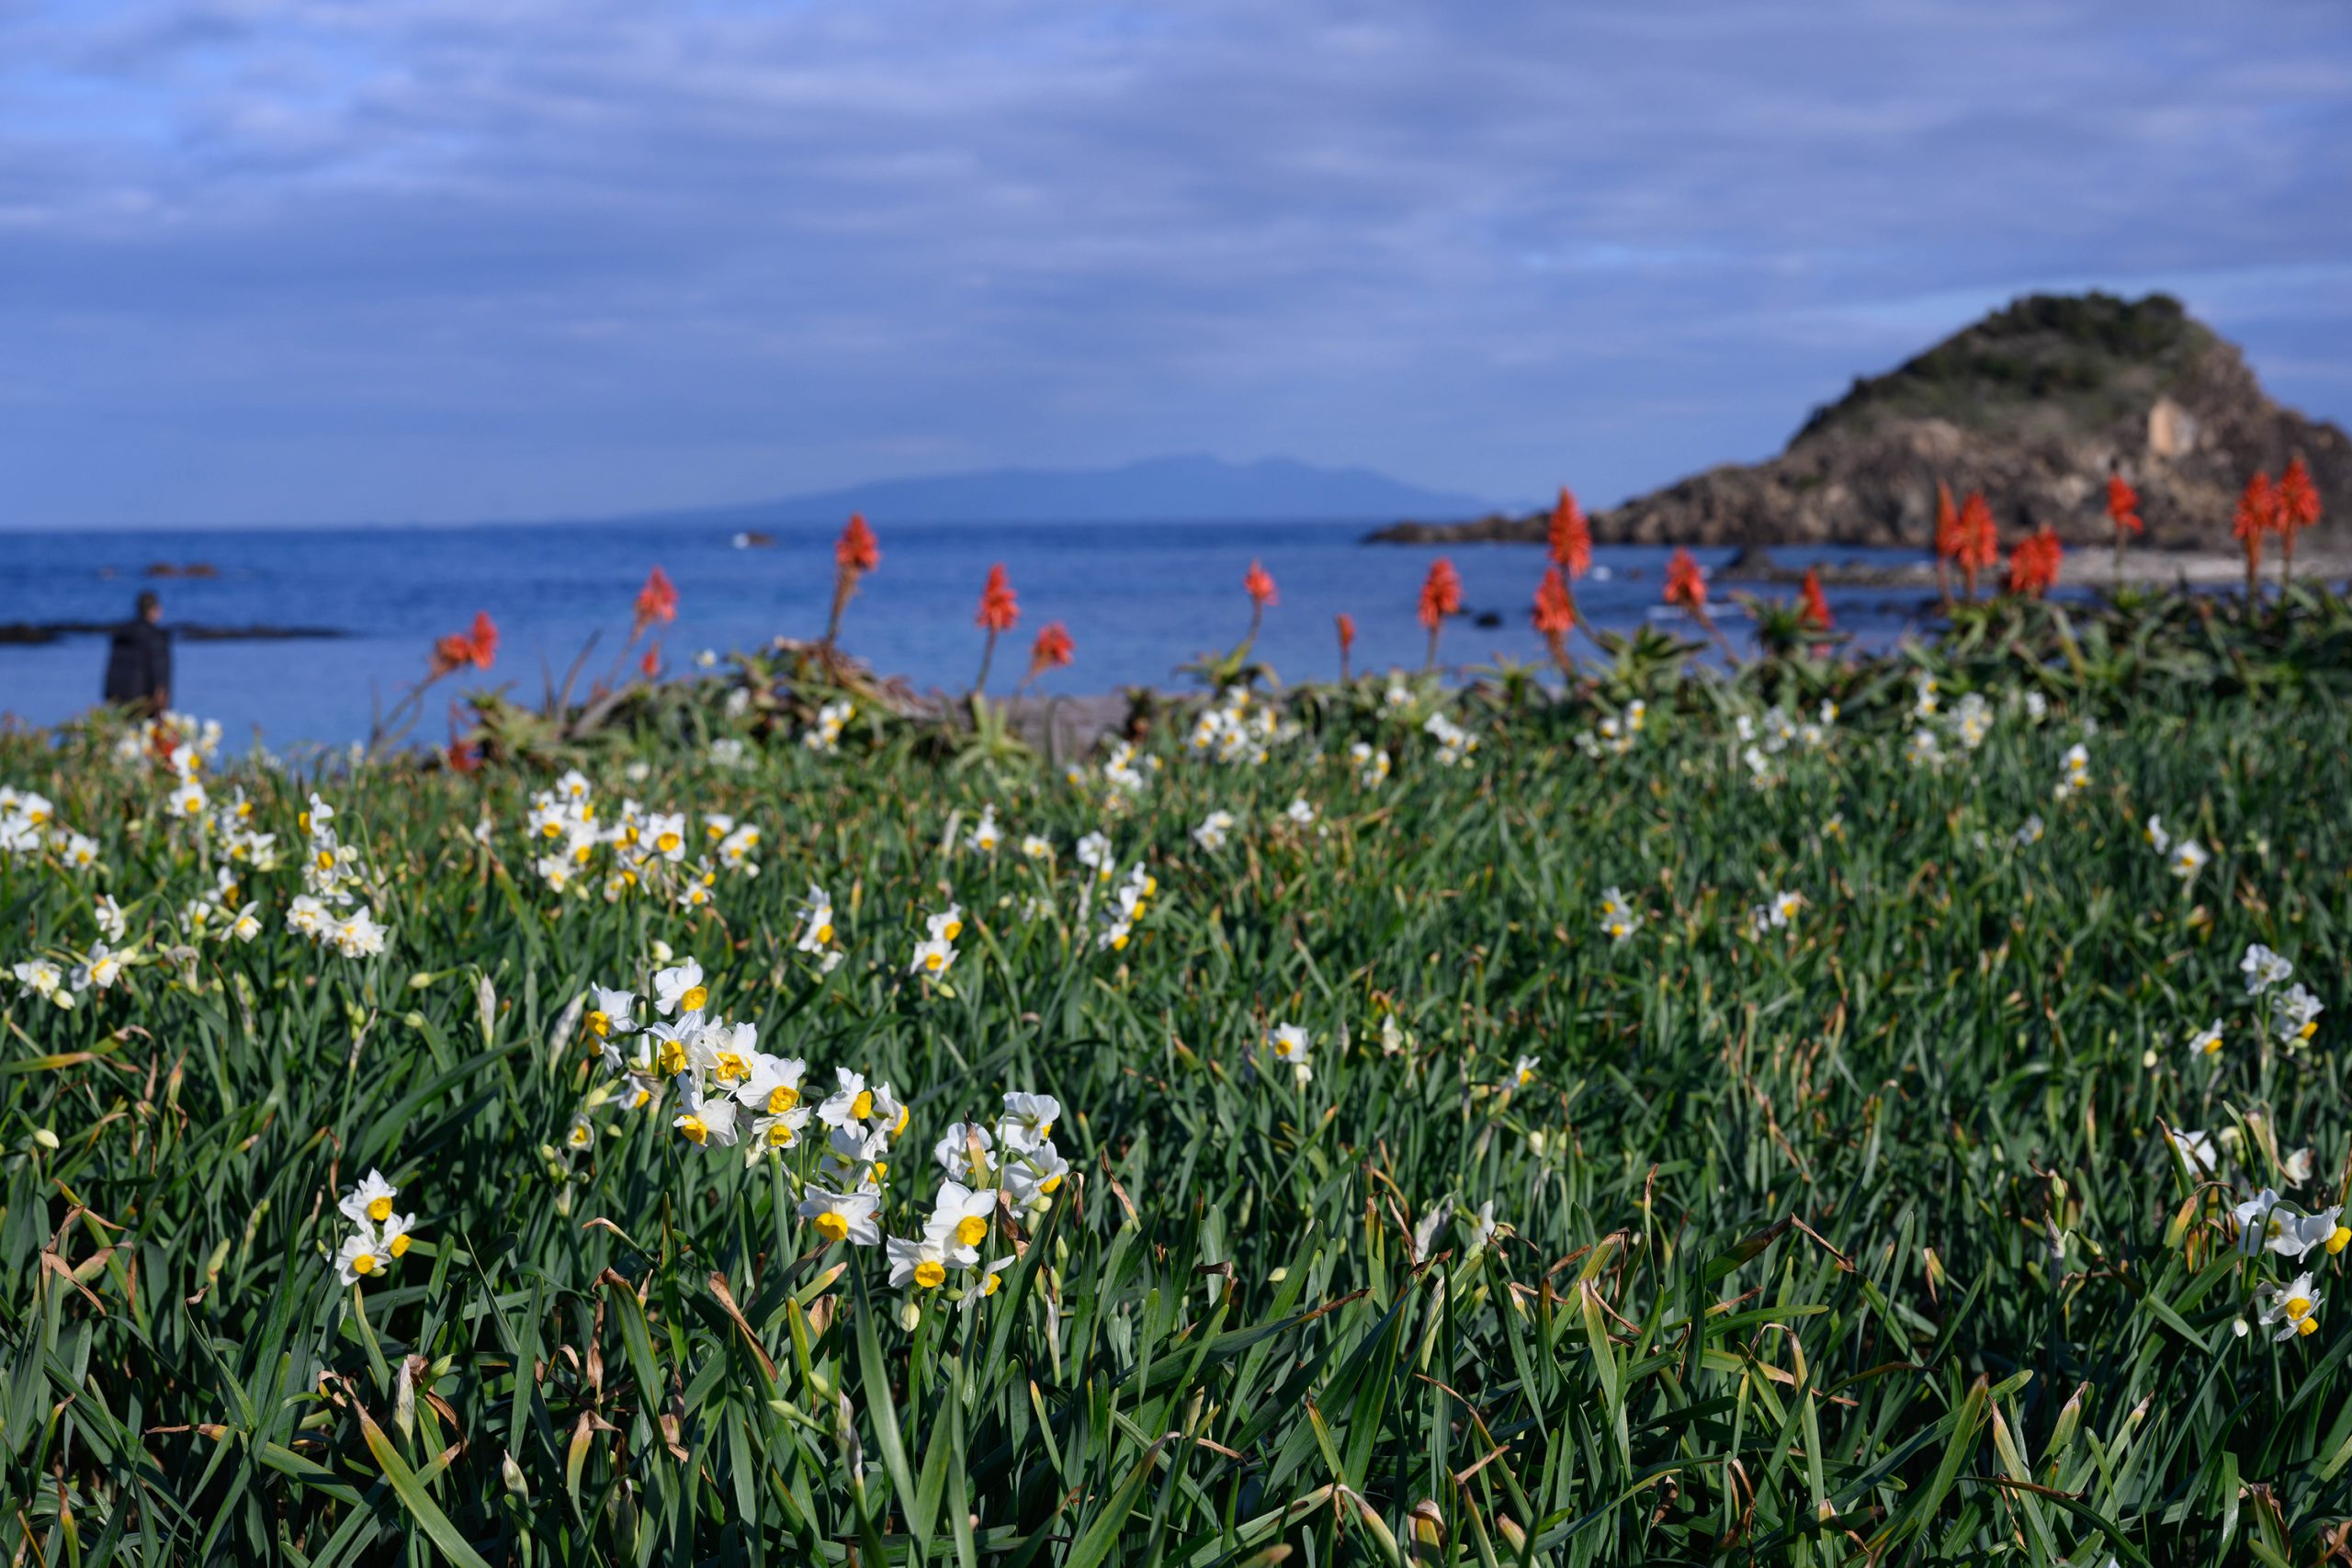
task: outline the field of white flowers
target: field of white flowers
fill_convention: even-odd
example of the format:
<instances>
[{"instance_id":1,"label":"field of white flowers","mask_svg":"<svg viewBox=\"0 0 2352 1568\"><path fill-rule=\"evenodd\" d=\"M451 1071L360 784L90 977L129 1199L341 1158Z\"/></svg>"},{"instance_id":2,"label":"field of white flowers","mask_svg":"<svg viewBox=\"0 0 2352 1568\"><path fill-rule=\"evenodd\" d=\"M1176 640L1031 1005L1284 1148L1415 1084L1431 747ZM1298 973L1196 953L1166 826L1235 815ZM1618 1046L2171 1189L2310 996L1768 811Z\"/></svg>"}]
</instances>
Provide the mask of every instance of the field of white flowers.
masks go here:
<instances>
[{"instance_id":1,"label":"field of white flowers","mask_svg":"<svg viewBox=\"0 0 2352 1568\"><path fill-rule=\"evenodd\" d=\"M2077 618L2030 604L1959 617L1941 649L1870 665L1792 654L1719 679L1625 647L1564 696L1507 669L1456 687L1402 674L1285 692L1243 678L1131 739L1050 767L986 725L949 748L845 690L779 691L759 660L649 692L594 733L450 765L237 756L192 719L0 738L0 1538L12 1562L1141 1564L1727 1562L2314 1562L2344 1548L2352 1505L2352 1330L2338 1297L2352 1142L2338 1040L2352 883L2345 606L2314 595L2261 640L2182 602Z\"/></svg>"}]
</instances>

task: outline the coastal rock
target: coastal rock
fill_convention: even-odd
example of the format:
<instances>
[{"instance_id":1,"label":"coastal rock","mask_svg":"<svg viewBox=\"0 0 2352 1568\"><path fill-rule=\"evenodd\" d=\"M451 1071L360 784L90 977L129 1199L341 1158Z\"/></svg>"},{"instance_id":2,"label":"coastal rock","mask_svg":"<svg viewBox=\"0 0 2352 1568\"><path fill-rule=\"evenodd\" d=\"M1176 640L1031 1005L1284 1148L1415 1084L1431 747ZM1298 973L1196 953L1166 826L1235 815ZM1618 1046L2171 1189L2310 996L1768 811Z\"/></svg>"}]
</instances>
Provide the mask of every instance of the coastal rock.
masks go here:
<instances>
[{"instance_id":1,"label":"coastal rock","mask_svg":"<svg viewBox=\"0 0 2352 1568\"><path fill-rule=\"evenodd\" d=\"M2293 455L2305 457L2325 508L2310 545L2352 539L2352 442L2341 428L2279 406L2264 392L2239 351L2161 293L2134 301L2095 294L2025 297L1883 376L1858 379L1840 400L1815 410L1781 456L1756 465L1723 465L1591 516L1593 537L1606 543L1715 545L1810 542L1929 548L1939 479L1958 495L1982 490L2008 537L2049 523L2070 547L2106 544L2113 536L2104 510L2105 479L2117 468L2137 488L2149 546L2224 547L2237 492L2257 468L2276 475ZM1424 544L1541 541L1548 517L1540 513L1450 524L1404 523L1372 535L1377 541Z\"/></svg>"}]
</instances>

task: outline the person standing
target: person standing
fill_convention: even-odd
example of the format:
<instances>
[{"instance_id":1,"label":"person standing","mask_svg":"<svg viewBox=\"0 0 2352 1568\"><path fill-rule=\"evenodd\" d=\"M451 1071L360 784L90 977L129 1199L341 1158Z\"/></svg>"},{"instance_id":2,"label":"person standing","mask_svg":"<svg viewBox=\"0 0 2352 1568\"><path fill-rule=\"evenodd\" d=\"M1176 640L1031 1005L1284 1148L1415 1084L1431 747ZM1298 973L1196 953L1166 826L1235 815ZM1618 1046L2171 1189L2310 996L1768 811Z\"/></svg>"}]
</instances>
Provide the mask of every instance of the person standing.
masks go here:
<instances>
[{"instance_id":1,"label":"person standing","mask_svg":"<svg viewBox=\"0 0 2352 1568\"><path fill-rule=\"evenodd\" d=\"M172 670L170 634L162 625L161 601L153 591L143 591L137 596L134 618L114 631L105 676L104 701L127 705L150 716L164 712L169 705Z\"/></svg>"}]
</instances>

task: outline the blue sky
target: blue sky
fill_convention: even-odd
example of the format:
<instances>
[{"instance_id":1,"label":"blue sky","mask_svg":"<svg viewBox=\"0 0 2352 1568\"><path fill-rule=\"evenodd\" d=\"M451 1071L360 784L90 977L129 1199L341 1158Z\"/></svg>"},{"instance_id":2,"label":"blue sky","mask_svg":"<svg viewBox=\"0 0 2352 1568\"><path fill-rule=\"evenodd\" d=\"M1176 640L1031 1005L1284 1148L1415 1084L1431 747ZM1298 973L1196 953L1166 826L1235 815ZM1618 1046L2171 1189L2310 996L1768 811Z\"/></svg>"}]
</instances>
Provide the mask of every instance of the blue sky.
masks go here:
<instances>
[{"instance_id":1,"label":"blue sky","mask_svg":"<svg viewBox=\"0 0 2352 1568\"><path fill-rule=\"evenodd\" d=\"M2337 0L1586 3L1039 5L1003 0L0 0L0 526L525 518L722 502L995 463L1093 464L1181 449L1371 465L1415 481L1515 500L1566 480L1600 502L1780 446L1810 406L2017 293L2039 288L2169 288L2244 344L2274 394L2324 417L2352 416L2352 13Z\"/></svg>"}]
</instances>

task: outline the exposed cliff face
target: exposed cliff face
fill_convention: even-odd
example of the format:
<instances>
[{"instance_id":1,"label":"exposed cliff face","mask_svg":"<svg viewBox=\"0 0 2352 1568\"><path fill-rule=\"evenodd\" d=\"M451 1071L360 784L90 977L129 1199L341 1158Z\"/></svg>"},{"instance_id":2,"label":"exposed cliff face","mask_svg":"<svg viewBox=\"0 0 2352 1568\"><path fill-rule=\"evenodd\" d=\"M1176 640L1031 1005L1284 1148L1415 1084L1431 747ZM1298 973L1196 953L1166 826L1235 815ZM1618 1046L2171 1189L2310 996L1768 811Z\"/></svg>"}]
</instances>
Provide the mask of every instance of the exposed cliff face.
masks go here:
<instances>
[{"instance_id":1,"label":"exposed cliff face","mask_svg":"<svg viewBox=\"0 0 2352 1568\"><path fill-rule=\"evenodd\" d=\"M1884 376L1858 380L1843 398L1815 411L1781 456L1761 464L1720 466L1593 517L1594 536L1609 542L1696 544L1816 542L1929 547L1938 482L1984 492L2007 533L2051 524L2069 544L2103 543L2112 536L2103 506L2106 475L2117 466L2137 489L2153 545L2226 547L2232 507L2244 480L2258 468L2276 473L2297 452L2310 464L2326 510L2312 544L2352 538L2352 443L2342 429L2279 407L2266 395L2236 348L2188 317L2177 300L2158 294L2135 301L2097 294L2029 297L1977 322ZM1403 525L1374 536L1413 541L1542 538L1545 520L1540 516L1449 525Z\"/></svg>"}]
</instances>

